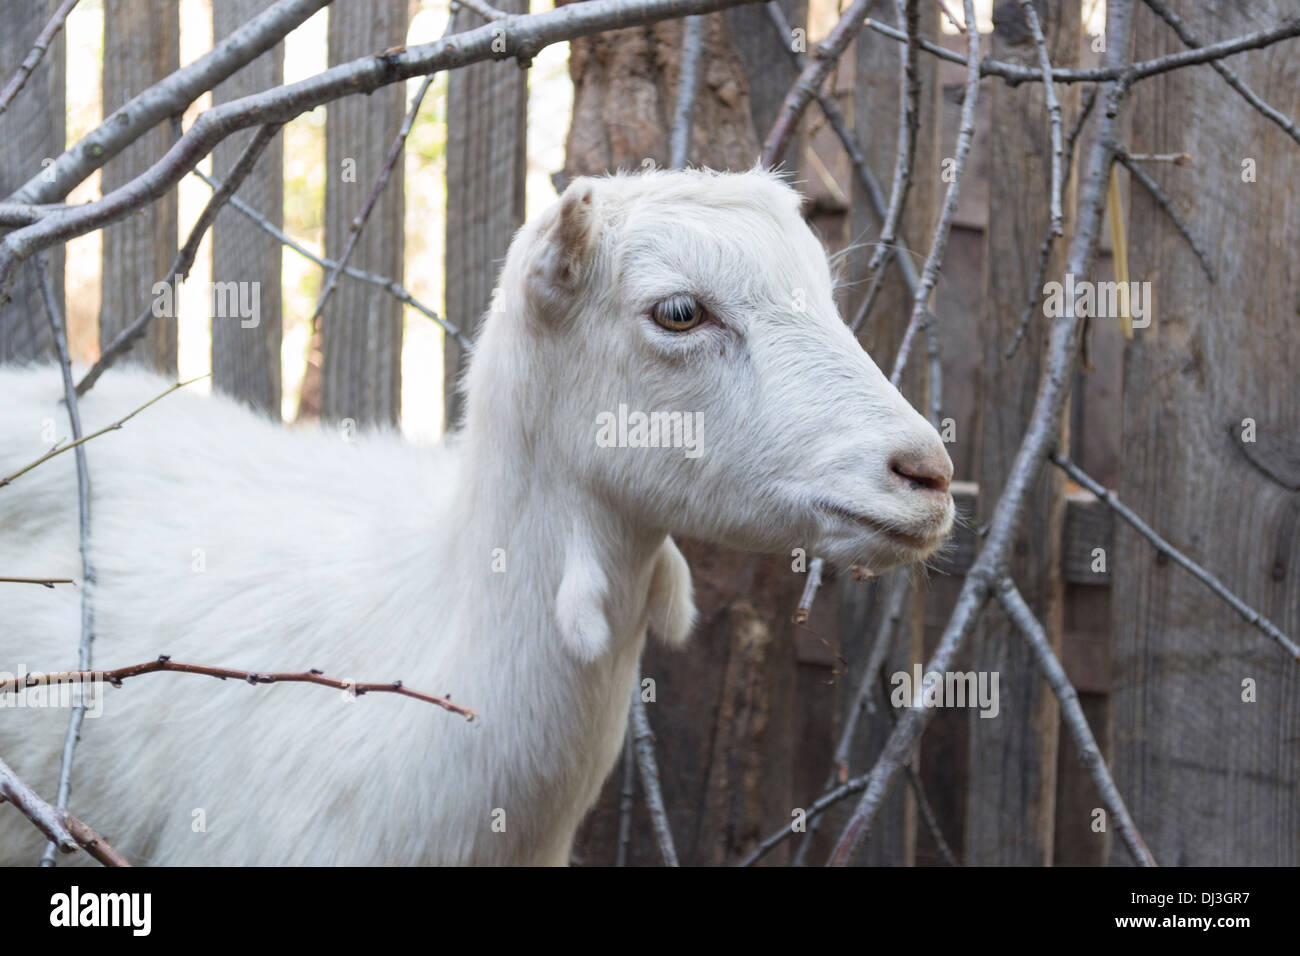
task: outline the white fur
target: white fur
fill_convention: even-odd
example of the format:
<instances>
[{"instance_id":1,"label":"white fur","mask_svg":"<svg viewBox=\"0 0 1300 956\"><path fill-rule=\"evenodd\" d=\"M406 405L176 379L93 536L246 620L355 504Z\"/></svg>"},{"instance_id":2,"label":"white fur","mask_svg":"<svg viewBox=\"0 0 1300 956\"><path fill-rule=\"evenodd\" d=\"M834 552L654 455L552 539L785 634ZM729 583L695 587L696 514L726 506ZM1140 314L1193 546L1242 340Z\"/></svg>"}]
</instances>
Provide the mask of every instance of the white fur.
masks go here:
<instances>
[{"instance_id":1,"label":"white fur","mask_svg":"<svg viewBox=\"0 0 1300 956\"><path fill-rule=\"evenodd\" d=\"M478 709L474 724L417 701L383 694L357 698L311 685L252 686L188 675L150 674L108 691L105 715L87 722L75 764L71 808L137 863L280 864L567 863L573 835L618 756L646 629L677 645L694 618L689 570L668 535L677 533L767 553L801 547L840 563L865 560L879 567L922 557L950 527L951 500L914 491L888 469L897 452L945 457L937 435L885 380L836 315L825 253L801 219L797 195L767 173L748 174L670 173L580 181L513 242L501 280L503 310L488 316L468 374L466 423L449 446L422 450L380 433L345 441L336 430L291 431L258 418L229 399L178 392L86 446L93 489L95 666L112 668L157 657L256 670L320 669L335 677L404 683ZM66 453L0 490L0 574L80 578L74 456ZM75 667L80 589L0 585L0 671L55 670ZM68 433L57 369L0 369L0 475L46 451L43 425ZM704 452L694 460L671 448L597 448L596 416L623 403L632 409L701 412ZM52 798L67 710L0 709L0 753L33 787ZM111 421L163 390L164 380L126 367L111 370L81 403L88 431ZM684 291L705 300L723 324L686 333L664 332L646 316L654 301ZM13 808L0 807L0 863L32 863L42 838ZM814 507L820 499L870 515L868 524ZM925 547L908 547L887 535L891 527L926 538ZM503 549L505 572L493 571L494 549Z\"/></svg>"}]
</instances>

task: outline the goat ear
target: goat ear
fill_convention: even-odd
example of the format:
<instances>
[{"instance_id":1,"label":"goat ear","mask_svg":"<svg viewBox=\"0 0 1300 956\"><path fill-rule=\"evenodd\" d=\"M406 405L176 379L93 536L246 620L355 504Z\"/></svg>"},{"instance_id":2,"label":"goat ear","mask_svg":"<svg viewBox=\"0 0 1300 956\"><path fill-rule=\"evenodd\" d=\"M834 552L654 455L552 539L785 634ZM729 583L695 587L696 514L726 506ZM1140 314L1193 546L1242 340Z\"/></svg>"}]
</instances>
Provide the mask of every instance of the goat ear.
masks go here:
<instances>
[{"instance_id":1,"label":"goat ear","mask_svg":"<svg viewBox=\"0 0 1300 956\"><path fill-rule=\"evenodd\" d=\"M652 574L648 598L648 622L650 630L669 646L682 647L693 629L697 613L693 597L693 584L690 569L684 557L671 538L667 538L657 553Z\"/></svg>"},{"instance_id":2,"label":"goat ear","mask_svg":"<svg viewBox=\"0 0 1300 956\"><path fill-rule=\"evenodd\" d=\"M596 215L594 181L588 178L578 178L567 187L561 198L558 212L552 222L543 226L539 241L539 249L529 269L529 285L543 311L548 312L570 300L571 296L581 288L593 257Z\"/></svg>"},{"instance_id":3,"label":"goat ear","mask_svg":"<svg viewBox=\"0 0 1300 956\"><path fill-rule=\"evenodd\" d=\"M583 661L594 660L610 646L612 637L604 606L609 589L608 578L595 553L588 529L580 524L573 529L565 548L563 573L556 597L556 617L562 639L571 651Z\"/></svg>"}]
</instances>

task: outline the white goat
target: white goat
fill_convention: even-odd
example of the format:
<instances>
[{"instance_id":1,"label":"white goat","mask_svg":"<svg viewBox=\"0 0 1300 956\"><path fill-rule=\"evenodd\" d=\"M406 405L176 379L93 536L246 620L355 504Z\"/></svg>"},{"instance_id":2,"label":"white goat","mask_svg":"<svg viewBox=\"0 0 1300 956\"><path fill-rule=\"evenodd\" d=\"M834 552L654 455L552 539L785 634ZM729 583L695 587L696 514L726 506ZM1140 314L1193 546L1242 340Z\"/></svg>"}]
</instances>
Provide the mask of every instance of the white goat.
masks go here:
<instances>
[{"instance_id":1,"label":"white goat","mask_svg":"<svg viewBox=\"0 0 1300 956\"><path fill-rule=\"evenodd\" d=\"M133 861L160 864L566 864L576 830L618 756L647 627L673 645L686 639L694 613L689 571L670 533L764 553L802 547L840 565L860 561L879 569L928 555L951 527L950 462L938 435L886 380L837 316L826 255L800 215L798 195L773 176L692 171L576 180L551 210L519 231L505 263L497 307L487 318L468 373L464 431L441 449L414 448L385 433L345 441L336 430L288 431L223 398L176 393L86 447L93 490L95 665L112 668L169 654L176 660L261 670L323 669L329 676L405 683L477 709L473 724L416 700L295 685L260 687L177 674L143 676L107 693L103 717L86 721L73 772L72 809ZM80 578L74 455L64 454L0 489L0 573ZM0 671L75 668L80 591L0 584ZM67 433L57 368L0 369L0 476L47 451L50 428ZM41 794L53 798L67 709L15 709L0 710L0 755ZM87 431L111 422L165 388L163 379L125 367L109 373L81 403ZM697 448L645 447L636 412L695 413ZM33 862L43 843L38 831L11 808L0 808L0 863ZM610 447L621 405L632 432Z\"/></svg>"}]
</instances>

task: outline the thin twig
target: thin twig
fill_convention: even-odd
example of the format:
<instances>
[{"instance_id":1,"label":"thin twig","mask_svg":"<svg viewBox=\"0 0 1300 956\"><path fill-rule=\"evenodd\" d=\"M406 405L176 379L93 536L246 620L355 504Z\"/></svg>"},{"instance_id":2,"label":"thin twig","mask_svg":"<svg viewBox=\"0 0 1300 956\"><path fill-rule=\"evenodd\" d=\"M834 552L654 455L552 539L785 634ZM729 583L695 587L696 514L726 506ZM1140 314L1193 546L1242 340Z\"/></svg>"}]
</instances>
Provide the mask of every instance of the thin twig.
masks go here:
<instances>
[{"instance_id":1,"label":"thin twig","mask_svg":"<svg viewBox=\"0 0 1300 956\"><path fill-rule=\"evenodd\" d=\"M436 312L415 298L401 285L386 277L347 265L341 269L344 275L385 290L400 302L413 308L434 322L458 342L463 349L469 349L470 343L467 337L454 325L440 317ZM336 261L317 255L290 237L259 212L236 196L231 196L229 205L287 248L324 269L330 269L338 265ZM193 174L214 189L221 188L221 184L194 168Z\"/></svg>"},{"instance_id":2,"label":"thin twig","mask_svg":"<svg viewBox=\"0 0 1300 956\"><path fill-rule=\"evenodd\" d=\"M34 45L22 62L11 80L0 93L0 116L5 113L16 96L41 61L54 39L62 28L67 17L80 0L65 0L38 35Z\"/></svg>"},{"instance_id":3,"label":"thin twig","mask_svg":"<svg viewBox=\"0 0 1300 956\"><path fill-rule=\"evenodd\" d=\"M693 124L692 120L698 92L700 74L707 32L707 19L702 15L687 17L684 24L675 110L670 135L669 164L672 169L684 169L688 160Z\"/></svg>"},{"instance_id":4,"label":"thin twig","mask_svg":"<svg viewBox=\"0 0 1300 956\"><path fill-rule=\"evenodd\" d=\"M1186 223L1179 214L1168 196L1150 174L1129 156L1125 148L1116 146L1115 154L1117 159L1148 192L1159 207L1165 212L1192 249L1211 284L1217 282L1215 272L1210 263L1208 253L1197 241Z\"/></svg>"},{"instance_id":5,"label":"thin twig","mask_svg":"<svg viewBox=\"0 0 1300 956\"><path fill-rule=\"evenodd\" d=\"M80 637L78 659L80 669L90 669L94 634L94 612L92 598L97 579L95 566L90 551L91 521L91 491L89 471L84 447L77 445L75 452L78 491L79 547L82 566L82 582L80 608ZM65 401L74 442L84 437L74 383L65 325L54 293L53 282L44 253L36 256L35 263L40 274L40 290L50 325L63 380ZM65 811L70 795L72 762L87 708L83 700L72 708L62 750L60 771L56 795L56 807ZM54 866L57 843L51 840L40 861L42 866Z\"/></svg>"},{"instance_id":6,"label":"thin twig","mask_svg":"<svg viewBox=\"0 0 1300 956\"><path fill-rule=\"evenodd\" d=\"M1004 358L1009 360L1014 356L1029 327L1032 317L1038 306L1050 257L1057 235L1050 225L1040 245L1036 274L1016 332L1004 353ZM1068 180L1073 162L1074 148L1078 138L1096 102L1098 88L1094 86L1085 94L1078 117L1066 139L1062 175L1064 180Z\"/></svg>"},{"instance_id":7,"label":"thin twig","mask_svg":"<svg viewBox=\"0 0 1300 956\"><path fill-rule=\"evenodd\" d=\"M105 866L129 866L131 865L91 828L76 817L45 802L20 779L4 761L0 758L0 802L9 801L22 813L61 851L67 853L75 852L79 847Z\"/></svg>"},{"instance_id":8,"label":"thin twig","mask_svg":"<svg viewBox=\"0 0 1300 956\"><path fill-rule=\"evenodd\" d=\"M1062 192L1063 188L1062 163L1064 148L1062 140L1062 111L1051 77L1052 69L1047 44L1034 5L1034 0L1018 0L1036 44L1043 79L1045 100L1050 119L1052 152L1050 198L1050 219L1052 232L1059 237L1063 234Z\"/></svg>"},{"instance_id":9,"label":"thin twig","mask_svg":"<svg viewBox=\"0 0 1300 956\"><path fill-rule=\"evenodd\" d=\"M1129 65L1074 69L1053 68L1051 76L1056 83L1109 82L1124 80L1127 84L1184 67L1217 61L1225 57L1260 48L1300 35L1300 17L1292 16L1284 19L1275 26L1203 47L1133 63ZM1014 85L1026 82L1043 82L1040 70L986 58L980 64L980 76L996 76ZM965 65L966 57L926 40L921 40L919 48L941 59ZM907 42L903 31L876 20L866 19L864 26L900 42Z\"/></svg>"},{"instance_id":10,"label":"thin twig","mask_svg":"<svg viewBox=\"0 0 1300 956\"><path fill-rule=\"evenodd\" d=\"M913 301L913 310L890 376L891 383L897 388L904 371L916 332L928 319L928 300L936 283L956 210L959 192L975 129L975 111L980 79L979 62L980 38L974 15L972 0L964 0L964 10L967 23L968 54L967 59L967 79L952 173L939 221L936 226L929 253L922 271L920 284Z\"/></svg>"},{"instance_id":11,"label":"thin twig","mask_svg":"<svg viewBox=\"0 0 1300 956\"><path fill-rule=\"evenodd\" d=\"M830 126L840 140L859 182L863 187L875 215L883 222L888 208L880 185L866 159L861 143L850 127L846 117L833 98L818 90L816 99ZM796 70L801 71L805 64L805 58L789 46L790 27L779 5L773 0L765 5L772 23L783 41L781 45L787 52ZM897 254L897 259L910 295L914 294L919 280L913 264L906 254ZM860 316L849 327L856 333L861 323ZM906 248L905 238L899 233L898 244Z\"/></svg>"},{"instance_id":12,"label":"thin twig","mask_svg":"<svg viewBox=\"0 0 1300 956\"><path fill-rule=\"evenodd\" d=\"M112 430L120 429L129 420L173 392L197 381L209 377L210 372L188 380L178 382L116 421L94 432L66 444L60 443L39 458L8 476L0 479L0 488L5 487L19 477L58 455L83 444Z\"/></svg>"},{"instance_id":13,"label":"thin twig","mask_svg":"<svg viewBox=\"0 0 1300 956\"><path fill-rule=\"evenodd\" d=\"M877 591L877 600L882 612L879 618L875 636L857 689L846 710L846 719L832 757L831 767L822 791L827 792L848 778L851 749L863 709L876 714L876 695L872 692L878 685L878 679L892 646L902 614L903 604L910 587L909 571L897 568L887 579L881 581ZM795 855L794 866L804 866L820 818L808 821L808 830Z\"/></svg>"},{"instance_id":14,"label":"thin twig","mask_svg":"<svg viewBox=\"0 0 1300 956\"><path fill-rule=\"evenodd\" d=\"M13 583L41 585L47 588L53 589L56 584L71 584L75 583L73 579L53 578L9 577L0 577L0 583Z\"/></svg>"},{"instance_id":15,"label":"thin twig","mask_svg":"<svg viewBox=\"0 0 1300 956\"><path fill-rule=\"evenodd\" d=\"M762 162L766 168L775 167L782 159L808 105L820 90L846 48L861 29L865 18L876 0L853 0L824 41L817 46L812 57L807 59L804 69L787 94L777 118L763 145Z\"/></svg>"},{"instance_id":16,"label":"thin twig","mask_svg":"<svg viewBox=\"0 0 1300 956\"><path fill-rule=\"evenodd\" d=\"M361 236L362 231L389 180L399 158L403 155L404 146L424 98L433 81L433 74L424 78L390 148L385 161L360 212L351 222L345 244L337 262L329 272L308 321L314 328L317 323L342 271L345 267Z\"/></svg>"},{"instance_id":17,"label":"thin twig","mask_svg":"<svg viewBox=\"0 0 1300 956\"><path fill-rule=\"evenodd\" d=\"M1236 91L1254 108L1269 120L1277 125L1296 142L1300 144L1300 131L1294 121L1264 101L1227 65L1217 60L1212 60L1209 65L1218 72L1228 84ZM1203 44L1187 28L1183 20L1166 6L1161 0L1144 0L1147 6L1169 24L1178 35L1185 46L1194 49L1202 48Z\"/></svg>"},{"instance_id":18,"label":"thin twig","mask_svg":"<svg viewBox=\"0 0 1300 956\"><path fill-rule=\"evenodd\" d=\"M1089 726L1075 690L1042 627L1009 578L1003 578L997 586L996 595L1014 625L1028 643L1044 675L1060 704L1062 717L1073 738L1082 763L1092 778L1129 853L1137 865L1147 867L1156 866L1155 860L1143 840L1117 788Z\"/></svg>"},{"instance_id":19,"label":"thin twig","mask_svg":"<svg viewBox=\"0 0 1300 956\"><path fill-rule=\"evenodd\" d=\"M642 784L656 837L666 866L675 867L679 865L660 784L660 777L654 752L654 737L645 707L640 695L639 681L632 694L630 709L630 720L633 731L633 741Z\"/></svg>"},{"instance_id":20,"label":"thin twig","mask_svg":"<svg viewBox=\"0 0 1300 956\"><path fill-rule=\"evenodd\" d=\"M1171 558L1222 599L1247 623L1255 627L1278 644L1294 659L1300 660L1300 646L1269 620L1234 594L1214 575L1173 546L1149 526L1143 519L1121 502L1116 494L1092 478L1058 450L1051 454L1051 461L1077 482L1091 492L1161 552Z\"/></svg>"},{"instance_id":21,"label":"thin twig","mask_svg":"<svg viewBox=\"0 0 1300 956\"><path fill-rule=\"evenodd\" d=\"M866 271L870 278L868 290L850 327L856 332L868 316L882 286L888 258L894 255L898 229L911 185L920 122L919 107L921 84L918 66L919 0L899 0L899 13L905 27L907 41L900 49L899 101L899 120L894 174L888 208L877 245Z\"/></svg>"},{"instance_id":22,"label":"thin twig","mask_svg":"<svg viewBox=\"0 0 1300 956\"><path fill-rule=\"evenodd\" d=\"M807 572L807 577L803 591L792 620L797 625L806 624L818 590L822 582L823 559L815 557L810 563Z\"/></svg>"},{"instance_id":23,"label":"thin twig","mask_svg":"<svg viewBox=\"0 0 1300 956\"><path fill-rule=\"evenodd\" d=\"M1156 153L1136 153L1128 152L1127 156L1129 160L1140 162L1169 162L1180 167L1194 167L1195 163L1193 158L1190 154L1185 152L1160 154Z\"/></svg>"},{"instance_id":24,"label":"thin twig","mask_svg":"<svg viewBox=\"0 0 1300 956\"><path fill-rule=\"evenodd\" d=\"M1063 319L1053 324L1037 396L1026 432L993 513L984 546L968 572L950 618L925 671L946 673L965 645L1012 550L1016 527L1028 501L1028 493L1058 438L1078 354L1080 321L1072 302L1067 303ZM831 856L830 865L846 864L874 821L934 713L934 708L910 707L901 715L869 776L868 783ZM1065 271L1080 277L1092 273L1110 169L1113 159L1110 146L1128 83L1123 81L1108 84L1105 107L1092 150ZM1132 0L1109 0L1107 8L1108 47L1107 60L1122 75L1124 54L1129 42Z\"/></svg>"},{"instance_id":25,"label":"thin twig","mask_svg":"<svg viewBox=\"0 0 1300 956\"><path fill-rule=\"evenodd\" d=\"M392 693L432 704L472 721L478 715L473 709L453 703L449 697L430 695L407 688L401 680L389 682L360 682L327 677L318 669L301 672L270 672L250 671L172 661L169 655L160 655L156 660L105 671L86 669L45 674L30 673L0 681L0 694L13 692L27 687L64 684L104 682L118 688L124 680L145 674L161 672L194 674L223 680L232 679L255 685L279 683L308 683L347 691L357 697L370 693Z\"/></svg>"},{"instance_id":26,"label":"thin twig","mask_svg":"<svg viewBox=\"0 0 1300 956\"><path fill-rule=\"evenodd\" d=\"M240 155L223 187L214 191L191 230L185 243L177 252L162 281L172 285L173 300L179 296L179 285L189 274L204 236L226 202L232 197L280 128L278 124L268 124L259 128ZM116 360L132 349L136 342L144 335L155 316L154 303L150 302L132 323L117 334L76 386L76 395L84 395Z\"/></svg>"}]
</instances>

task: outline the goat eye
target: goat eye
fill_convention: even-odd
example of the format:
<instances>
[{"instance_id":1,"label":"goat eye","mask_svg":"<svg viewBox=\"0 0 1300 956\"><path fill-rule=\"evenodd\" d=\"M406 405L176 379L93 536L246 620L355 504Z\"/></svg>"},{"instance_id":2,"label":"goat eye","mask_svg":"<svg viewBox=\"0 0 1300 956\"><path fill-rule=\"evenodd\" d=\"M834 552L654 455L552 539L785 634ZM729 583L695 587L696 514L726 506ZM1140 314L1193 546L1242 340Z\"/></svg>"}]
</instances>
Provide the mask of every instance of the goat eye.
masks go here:
<instances>
[{"instance_id":1,"label":"goat eye","mask_svg":"<svg viewBox=\"0 0 1300 956\"><path fill-rule=\"evenodd\" d=\"M703 322L707 314L705 310L694 297L684 294L678 294L661 301L652 308L652 316L657 324L668 331L679 332L687 331L694 328Z\"/></svg>"}]
</instances>

